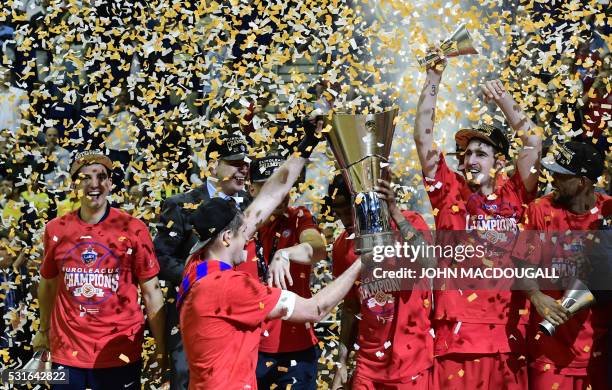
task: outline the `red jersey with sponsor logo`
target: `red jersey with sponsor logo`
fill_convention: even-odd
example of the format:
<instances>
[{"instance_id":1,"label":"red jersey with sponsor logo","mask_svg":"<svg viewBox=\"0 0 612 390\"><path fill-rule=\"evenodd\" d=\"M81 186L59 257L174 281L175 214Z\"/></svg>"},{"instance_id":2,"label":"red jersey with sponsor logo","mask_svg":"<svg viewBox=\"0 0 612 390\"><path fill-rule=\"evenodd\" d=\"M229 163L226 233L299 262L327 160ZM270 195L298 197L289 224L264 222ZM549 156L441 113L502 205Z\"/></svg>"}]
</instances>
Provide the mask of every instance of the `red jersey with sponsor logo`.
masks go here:
<instances>
[{"instance_id":1,"label":"red jersey with sponsor logo","mask_svg":"<svg viewBox=\"0 0 612 390\"><path fill-rule=\"evenodd\" d=\"M425 178L425 185L434 213L438 240L438 244L453 245L462 244L456 240L459 234L450 231L465 231L467 235L477 236L478 243L494 243L486 246L486 259L475 258L470 261L457 262L452 259L441 259L439 266L470 267L486 265L490 267L513 267L510 252L526 205L534 199L535 193L528 193L517 169L511 177L498 183L494 192L488 196L471 190L465 178L458 173L451 171L441 152L435 179ZM435 348L436 356L454 352L469 353L524 352L524 325L528 320L528 306L523 293L509 291L513 281L503 280L492 280L488 290L471 290L458 288L456 279L447 279L442 286L437 286L434 292L435 307L434 326L436 330Z\"/></svg>"},{"instance_id":2,"label":"red jersey with sponsor logo","mask_svg":"<svg viewBox=\"0 0 612 390\"><path fill-rule=\"evenodd\" d=\"M525 215L525 229L546 232L544 240L539 241L534 246L525 241L532 238L526 233L519 238L513 256L546 268L553 267L560 278L577 278L583 280L588 278L588 266L584 266L581 255L585 246L589 245L588 236L577 233L568 235L564 232L571 231L598 230L601 224L601 209L605 201L612 198L598 193L595 207L583 214L577 214L562 208L553 202L553 194L549 194L531 203ZM607 354L607 336L608 328L612 322L612 304L597 304L591 308L579 311L565 323L557 328L553 336L547 336L538 332L538 323L543 320L534 309L530 321L529 341L529 352L535 365L542 366L552 363L565 374L586 375L588 366L606 363ZM554 290L545 290L548 284L544 281L540 281L543 292L556 299L561 299L563 292L558 288Z\"/></svg>"},{"instance_id":3,"label":"red jersey with sponsor logo","mask_svg":"<svg viewBox=\"0 0 612 390\"><path fill-rule=\"evenodd\" d=\"M45 253L41 271L42 277L49 279L58 277L58 285L55 303L52 311L50 340L53 362L79 368L103 368L120 366L140 360L144 326L144 316L138 300L138 282L146 280L157 275L159 268L148 229L144 223L117 209L111 207L107 215L98 224L89 224L81 220L76 211L54 219L46 225L44 240Z\"/></svg>"},{"instance_id":4,"label":"red jersey with sponsor logo","mask_svg":"<svg viewBox=\"0 0 612 390\"><path fill-rule=\"evenodd\" d=\"M361 306L357 346L357 370L361 376L380 382L402 382L411 379L433 364L433 340L429 318L431 311L431 295L427 280L422 280L411 290L402 290L397 279L376 279L372 280L363 280L347 294L347 298L359 299ZM335 241L332 253L334 277L342 274L358 257L354 252L354 240L347 238L349 234L345 231ZM426 233L426 239L431 239L428 226L420 215L414 212L404 211L404 217L417 229Z\"/></svg>"},{"instance_id":5,"label":"red jersey with sponsor logo","mask_svg":"<svg viewBox=\"0 0 612 390\"><path fill-rule=\"evenodd\" d=\"M281 293L281 289L267 287L248 273L232 270L212 272L194 283L186 294L180 309L180 329L190 372L189 389L257 389L257 381L255 376L261 330L261 324L276 305ZM200 259L194 258L188 265L184 274L200 263Z\"/></svg>"},{"instance_id":6,"label":"red jersey with sponsor logo","mask_svg":"<svg viewBox=\"0 0 612 390\"><path fill-rule=\"evenodd\" d=\"M318 229L310 212L304 207L293 208L289 207L283 215L276 218L260 228L257 233L262 243L265 260L268 264L273 255L272 251L293 246L300 243L299 238L302 232L308 229ZM276 319L263 323L262 334L259 350L263 352L272 353L292 352L304 350L316 345L318 341L311 323L297 323ZM302 297L311 298L310 283L311 266L291 262L290 271L293 281L293 285L287 289Z\"/></svg>"}]
</instances>

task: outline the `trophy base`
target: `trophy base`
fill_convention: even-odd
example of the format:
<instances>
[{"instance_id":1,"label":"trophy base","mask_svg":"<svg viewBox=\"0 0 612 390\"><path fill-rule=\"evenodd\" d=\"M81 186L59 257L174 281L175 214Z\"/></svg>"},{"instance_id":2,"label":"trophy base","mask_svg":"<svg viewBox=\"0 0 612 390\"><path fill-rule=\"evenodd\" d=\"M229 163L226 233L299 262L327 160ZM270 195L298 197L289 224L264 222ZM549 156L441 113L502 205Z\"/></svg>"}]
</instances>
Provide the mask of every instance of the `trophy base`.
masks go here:
<instances>
[{"instance_id":1,"label":"trophy base","mask_svg":"<svg viewBox=\"0 0 612 390\"><path fill-rule=\"evenodd\" d=\"M545 334L549 336L552 336L555 332L555 326L550 323L549 321L545 320L544 320L539 323L539 329Z\"/></svg>"},{"instance_id":2,"label":"trophy base","mask_svg":"<svg viewBox=\"0 0 612 390\"><path fill-rule=\"evenodd\" d=\"M357 241L354 250L355 254L359 255L373 251L373 247L380 246L394 245L396 241L395 237L393 232L385 232L383 233L363 234L357 237Z\"/></svg>"}]
</instances>

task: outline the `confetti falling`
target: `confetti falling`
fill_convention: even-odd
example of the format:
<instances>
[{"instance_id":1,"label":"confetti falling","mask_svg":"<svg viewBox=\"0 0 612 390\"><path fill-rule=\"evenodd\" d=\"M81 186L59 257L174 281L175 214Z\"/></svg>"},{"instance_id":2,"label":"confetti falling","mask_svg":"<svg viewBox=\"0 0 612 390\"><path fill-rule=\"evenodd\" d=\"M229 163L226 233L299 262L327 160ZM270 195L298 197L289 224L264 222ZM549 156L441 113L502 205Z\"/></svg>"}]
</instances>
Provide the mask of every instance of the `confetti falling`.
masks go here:
<instances>
[{"instance_id":1,"label":"confetti falling","mask_svg":"<svg viewBox=\"0 0 612 390\"><path fill-rule=\"evenodd\" d=\"M430 223L439 210L429 210L412 137L417 91L424 75L416 66L415 56L425 54L426 45L444 38L458 23L467 23L481 55L452 58L439 97L436 142L448 150L454 149L453 131L473 121L502 118L483 103L477 87L493 75L504 80L509 92L541 128L547 144L580 136L598 145L609 141L610 105L596 103L603 93L611 93L610 77L598 77L611 37L596 32L612 22L601 1L563 1L555 5L540 1L512 2L502 6L499 1L356 1L351 8L346 2L319 0L269 4L258 1L195 2L162 0L116 3L51 0L38 9L25 10L21 2L8 0L0 5L0 23L14 30L2 55L2 75L9 73L16 92L9 102L15 115L0 136L2 159L8 163L16 197L8 208L3 204L2 228L17 251L27 247L27 272L19 283L31 288L41 260L42 227L50 218L78 207L59 152L48 154L44 139L51 129L59 130L57 145L69 152L100 147L127 155L127 162L118 167L122 173L111 199L149 224L153 232L163 198L201 184L206 171L199 158L206 143L229 131L242 131L252 142L255 153L267 153L272 144L296 143L298 131L284 124L311 111L319 95L336 108L351 111L377 111L392 103L401 106L391 157L392 170L404 174L398 181L402 206L423 212ZM321 144L315 151L305 180L291 196L310 207L314 214L320 212L327 181L337 168ZM26 315L29 327L36 315L36 302L31 298ZM586 114L583 128L577 122L579 110ZM11 211L22 207L31 211L21 216ZM586 74L592 81L589 85L579 78ZM606 177L597 185L608 187ZM442 182L429 187L440 189Z\"/></svg>"}]
</instances>

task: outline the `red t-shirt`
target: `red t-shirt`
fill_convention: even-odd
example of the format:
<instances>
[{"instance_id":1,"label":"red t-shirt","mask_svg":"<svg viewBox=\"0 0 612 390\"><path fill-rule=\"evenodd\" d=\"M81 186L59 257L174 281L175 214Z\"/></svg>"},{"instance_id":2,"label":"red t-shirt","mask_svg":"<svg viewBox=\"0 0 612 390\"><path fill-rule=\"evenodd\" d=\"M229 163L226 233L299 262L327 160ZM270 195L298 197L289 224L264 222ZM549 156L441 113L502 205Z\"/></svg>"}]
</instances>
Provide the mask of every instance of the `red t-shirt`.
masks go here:
<instances>
[{"instance_id":1,"label":"red t-shirt","mask_svg":"<svg viewBox=\"0 0 612 390\"><path fill-rule=\"evenodd\" d=\"M562 234L553 239L553 233L571 231L598 230L601 222L601 209L604 202L612 197L596 193L597 199L594 209L584 214L576 214L553 203L553 194L549 194L531 203L525 215L525 229L545 232L549 234L535 245L529 245L527 241L532 238L527 234L521 235L512 256L546 268L554 267L561 277L577 277L584 280L586 276L585 271L576 261L583 245L588 245L578 233L569 236ZM565 374L586 375L588 366L607 363L607 336L608 328L612 322L612 304L597 304L591 308L579 311L565 323L557 328L555 334L551 337L538 332L538 323L542 320L537 311L533 310L529 332L529 351L534 365L541 366L552 363ZM560 289L545 290L546 284L542 282L543 292L558 300L564 295ZM560 241L571 236L571 242Z\"/></svg>"},{"instance_id":2,"label":"red t-shirt","mask_svg":"<svg viewBox=\"0 0 612 390\"><path fill-rule=\"evenodd\" d=\"M262 241L264 257L268 264L274 241L277 240L276 250L293 246L300 243L299 238L301 233L308 229L318 229L310 212L304 207L293 208L289 207L284 214L263 226L258 230L258 234ZM259 350L268 353L277 353L301 351L310 348L318 343L311 323L297 323L275 319L264 323L262 329L262 335ZM302 297L311 298L310 283L311 266L291 262L290 271L293 281L293 285L287 289Z\"/></svg>"},{"instance_id":3,"label":"red t-shirt","mask_svg":"<svg viewBox=\"0 0 612 390\"><path fill-rule=\"evenodd\" d=\"M400 382L413 379L411 377L433 365L433 339L430 332L431 326L429 318L431 311L432 300L427 281L423 280L410 291L390 291L385 287L399 283L395 280L376 279L371 281L362 279L357 288L353 287L346 298L359 299L361 306L361 316L358 333L357 368L359 375L378 382ZM332 253L334 277L341 275L357 258L354 252L354 240L348 238L346 230L335 241ZM417 212L403 211L404 217L418 230L429 233L429 227ZM392 290L401 290L400 286L395 286ZM426 238L432 238L428 233Z\"/></svg>"},{"instance_id":4,"label":"red t-shirt","mask_svg":"<svg viewBox=\"0 0 612 390\"><path fill-rule=\"evenodd\" d=\"M190 372L189 389L257 389L256 375L257 353L260 339L261 325L266 317L276 305L281 293L280 289L267 287L257 279L244 272L230 270L212 272L195 283L186 294L180 310L180 329ZM199 264L199 260L189 262L188 269Z\"/></svg>"},{"instance_id":5,"label":"red t-shirt","mask_svg":"<svg viewBox=\"0 0 612 390\"><path fill-rule=\"evenodd\" d=\"M59 276L56 300L52 311L50 340L53 362L80 368L103 368L120 366L140 360L144 326L144 318L138 299L138 282L157 276L159 268L148 229L144 223L117 209L111 207L108 215L97 224L87 224L78 217L78 210L52 220L46 226L44 238L45 253L41 271L42 277L49 279Z\"/></svg>"},{"instance_id":6,"label":"red t-shirt","mask_svg":"<svg viewBox=\"0 0 612 390\"><path fill-rule=\"evenodd\" d=\"M454 352L471 353L524 352L524 327L518 324L526 324L528 320L528 303L523 293L508 291L512 283L506 280L492 281L499 283L486 290L470 290L457 288L455 279L446 279L443 287L437 287L434 291L435 308L434 325L436 332L435 344L436 356ZM450 170L445 161L444 156L441 152L435 179L425 178L425 188L429 196L434 213L438 239L438 244L447 244L454 245L459 242L445 242L443 238L451 231L483 232L490 231L504 231L506 244L495 244L487 254L488 260L496 267L513 267L510 253L514 237L518 232L518 226L527 204L535 198L535 193L527 193L518 170L509 178L499 182L493 194L485 195L471 190L463 176ZM470 262L454 263L455 266L473 267L477 261L482 267L483 259L474 259ZM452 259L441 259L439 267L450 266ZM479 243L485 242L480 238Z\"/></svg>"}]
</instances>

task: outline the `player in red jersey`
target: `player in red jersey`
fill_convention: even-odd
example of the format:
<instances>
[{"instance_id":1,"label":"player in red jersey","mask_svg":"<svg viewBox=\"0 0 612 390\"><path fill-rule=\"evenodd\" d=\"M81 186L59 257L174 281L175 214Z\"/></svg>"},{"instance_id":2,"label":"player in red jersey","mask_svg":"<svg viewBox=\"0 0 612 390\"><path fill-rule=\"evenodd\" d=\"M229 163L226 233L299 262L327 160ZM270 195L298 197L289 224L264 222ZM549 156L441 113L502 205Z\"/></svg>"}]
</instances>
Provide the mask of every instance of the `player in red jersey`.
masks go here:
<instances>
[{"instance_id":1,"label":"player in red jersey","mask_svg":"<svg viewBox=\"0 0 612 390\"><path fill-rule=\"evenodd\" d=\"M433 340L431 333L430 317L432 301L428 280L421 280L410 290L397 279L377 279L366 277L344 298L341 316L339 358L332 389L349 388L364 390L371 389L395 389L426 390L432 388ZM337 175L328 189L328 201L333 211L346 228L334 242L332 254L334 276L341 275L357 258L354 252L354 240L348 237L353 234L353 221L351 211L351 197L342 176ZM400 211L395 202L395 196L388 182L380 181L378 194L387 201L389 212L393 219L393 228L401 231L403 236L421 231L428 242L433 241L428 226L418 213L410 211ZM350 381L348 377L347 364L348 356L354 348L356 352L356 370Z\"/></svg>"},{"instance_id":2,"label":"player in red jersey","mask_svg":"<svg viewBox=\"0 0 612 390\"><path fill-rule=\"evenodd\" d=\"M40 271L41 279L38 291L40 306L40 327L33 341L34 349L50 349L54 368L61 366L69 370L69 385L56 385L63 389L108 389L112 388L133 389L140 388L141 356L144 327L144 318L138 299L138 288L140 287L150 327L156 340L157 354L163 366L167 365L163 327L164 321L163 298L157 277L159 268L147 226L139 220L111 206L107 200L111 187L112 160L99 152L89 151L77 154L70 172L80 199L80 209L50 221L46 226L44 238L44 260Z\"/></svg>"},{"instance_id":3,"label":"player in red jersey","mask_svg":"<svg viewBox=\"0 0 612 390\"><path fill-rule=\"evenodd\" d=\"M292 292L304 298L311 298L310 285L311 264L326 257L325 243L309 210L304 207L289 207L287 196L272 213L270 217L258 230L254 239L257 257L269 270L268 275L264 277L270 284ZM282 389L289 385L305 389L316 389L317 362L319 353L317 345L318 341L316 337L311 323L297 323L276 319L264 322L259 349L257 372L258 388L267 389L274 385ZM284 158L277 156L269 156L253 160L250 167L250 194L253 199L257 197L266 181L284 162ZM283 366L286 370L278 369Z\"/></svg>"},{"instance_id":4,"label":"player in red jersey","mask_svg":"<svg viewBox=\"0 0 612 390\"><path fill-rule=\"evenodd\" d=\"M414 136L428 194L434 213L438 236L453 236L448 231L486 232L503 231L514 235L524 211L524 206L534 199L539 171L539 158L541 151L541 138L534 133L535 125L523 113L499 80L486 82L482 88L486 100L494 101L522 142L513 176L505 180L498 180L509 156L509 142L501 128L484 124L456 132L455 137L458 148L463 151L461 158L461 174L451 171L446 163L444 155L434 146L434 131L435 107L442 74L447 62L442 60L427 69L425 82L418 103ZM434 311L435 349L434 376L438 387L445 389L524 389L527 384L524 337L527 318L523 313L525 297L521 293L511 293L509 281L499 281L500 285L488 290L469 291L453 285L458 280L446 279L444 287L434 290ZM496 267L511 266L510 245L503 247L498 245L488 257ZM467 266L467 262L458 264L454 259L444 259L440 265Z\"/></svg>"},{"instance_id":5,"label":"player in red jersey","mask_svg":"<svg viewBox=\"0 0 612 390\"><path fill-rule=\"evenodd\" d=\"M543 166L553 173L554 192L536 200L530 204L525 215L525 230L537 230L537 234L522 233L513 253L514 258L542 267L554 267L561 282L568 282L572 277L587 281L590 268L582 255L583 249L589 244L587 236L577 232L587 230L598 230L601 226L603 204L612 197L594 191L594 186L604 169L603 161L595 146L580 142L569 142L557 146L553 160L543 160ZM530 281L528 296L537 311L532 313L528 343L530 356L529 379L531 389L608 389L606 375L608 354L607 345L607 332L612 320L612 305L604 304L580 311L573 316L557 301L564 295L559 286L550 280ZM552 337L538 331L538 324L544 318L558 327ZM540 240L540 232L545 235L545 240ZM538 243L532 243L530 239L536 239Z\"/></svg>"},{"instance_id":6,"label":"player in red jersey","mask_svg":"<svg viewBox=\"0 0 612 390\"><path fill-rule=\"evenodd\" d=\"M264 321L279 318L300 323L320 321L348 291L359 274L361 262L357 261L339 278L311 298L305 299L290 291L264 285L256 278L246 272L236 271L233 266L245 261L245 243L257 230L258 225L266 221L276 207L280 204L299 175L306 160L301 157L291 157L268 179L244 214L226 200L216 198L199 206L192 220L201 241L195 248L185 270L185 276L179 292L180 328L189 365L191 389L257 389L256 372L257 352L261 336L261 326ZM303 156L314 146L298 147Z\"/></svg>"}]
</instances>

